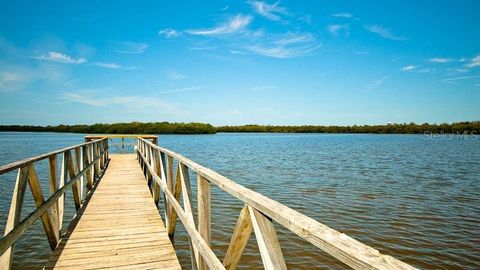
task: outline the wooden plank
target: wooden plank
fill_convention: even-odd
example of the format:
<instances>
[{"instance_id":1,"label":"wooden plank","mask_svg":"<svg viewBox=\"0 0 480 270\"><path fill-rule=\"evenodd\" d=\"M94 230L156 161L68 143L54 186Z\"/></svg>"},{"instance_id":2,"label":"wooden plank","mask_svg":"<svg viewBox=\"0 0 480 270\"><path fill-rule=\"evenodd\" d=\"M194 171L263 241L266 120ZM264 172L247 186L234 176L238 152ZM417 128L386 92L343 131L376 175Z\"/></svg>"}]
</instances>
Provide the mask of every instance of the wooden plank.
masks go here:
<instances>
[{"instance_id":1,"label":"wooden plank","mask_svg":"<svg viewBox=\"0 0 480 270\"><path fill-rule=\"evenodd\" d=\"M267 217L250 206L248 207L259 249L262 258L263 264L265 269L269 270L282 269L287 269L287 267L278 240L275 229L272 222L270 218Z\"/></svg>"},{"instance_id":2,"label":"wooden plank","mask_svg":"<svg viewBox=\"0 0 480 270\"><path fill-rule=\"evenodd\" d=\"M26 183L28 176L28 166L19 169L16 180L8 216L4 236L11 232L14 228L20 221L21 211L26 187ZM14 249L13 245L8 248L3 253L0 258L0 269L10 269L12 261Z\"/></svg>"},{"instance_id":3,"label":"wooden plank","mask_svg":"<svg viewBox=\"0 0 480 270\"><path fill-rule=\"evenodd\" d=\"M29 183L32 194L37 208L41 207L45 202L43 194L34 165L31 164L28 171L29 175L28 180L29 178ZM41 217L42 222L43 226L45 232L51 249L54 250L59 240L58 233L56 233L57 229L55 228L53 220L50 213L47 210Z\"/></svg>"},{"instance_id":4,"label":"wooden plank","mask_svg":"<svg viewBox=\"0 0 480 270\"><path fill-rule=\"evenodd\" d=\"M237 269L238 263L251 235L253 228L247 204L246 206L245 204L241 211L239 216L228 247L226 254L224 258L223 263L226 269L232 270Z\"/></svg>"},{"instance_id":5,"label":"wooden plank","mask_svg":"<svg viewBox=\"0 0 480 270\"><path fill-rule=\"evenodd\" d=\"M211 246L211 197L210 182L202 177L197 175L197 193L198 197L197 201L198 205L198 230L200 234L208 246ZM198 258L198 269L200 270L209 269L206 263L200 255Z\"/></svg>"},{"instance_id":6,"label":"wooden plank","mask_svg":"<svg viewBox=\"0 0 480 270\"><path fill-rule=\"evenodd\" d=\"M142 269L144 264L150 264L161 269L181 269L175 252L146 183L141 169L138 165L135 154L110 155L111 160L104 175L94 189L92 196L85 201L84 207L79 213L78 220L74 222L68 231L52 254L45 269L57 268L76 269L110 268L121 269Z\"/></svg>"}]
</instances>

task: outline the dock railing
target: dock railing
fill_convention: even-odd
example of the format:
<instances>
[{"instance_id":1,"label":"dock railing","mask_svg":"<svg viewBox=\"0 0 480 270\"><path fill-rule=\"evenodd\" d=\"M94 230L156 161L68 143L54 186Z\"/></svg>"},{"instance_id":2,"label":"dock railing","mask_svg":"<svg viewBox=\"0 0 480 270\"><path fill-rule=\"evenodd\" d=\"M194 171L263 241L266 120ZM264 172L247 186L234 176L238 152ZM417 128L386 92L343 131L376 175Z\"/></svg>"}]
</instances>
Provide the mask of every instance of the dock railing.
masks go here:
<instances>
[{"instance_id":1,"label":"dock railing","mask_svg":"<svg viewBox=\"0 0 480 270\"><path fill-rule=\"evenodd\" d=\"M162 192L165 209L164 214L167 230L170 237L174 236L176 222L178 217L188 233L193 269L235 269L253 231L255 235L262 260L265 269L287 269L286 265L273 223L276 222L327 253L354 269L417 269L390 256L381 254L379 251L360 242L294 210L282 204L243 186L170 150L158 146L150 141L139 138L136 147L139 162L143 169L147 180L153 182L152 192L155 202L159 202ZM212 184L243 202L244 206L240 213L225 256L221 262L211 249L211 193L210 189ZM197 176L197 218L196 222L193 214L192 195L188 170L195 172ZM174 159L178 163L174 171ZM183 209L179 200L183 200Z\"/></svg>"},{"instance_id":2,"label":"dock railing","mask_svg":"<svg viewBox=\"0 0 480 270\"><path fill-rule=\"evenodd\" d=\"M91 141L22 160L0 167L0 175L17 170L17 175L3 238L0 239L0 269L10 269L14 252L14 244L17 240L37 219L41 219L52 252L60 240L64 213L64 204L65 194L68 189L72 187L73 198L76 210L81 209L83 199L92 189L106 170L108 163L108 138L99 138ZM47 159L49 163L49 181L50 195L47 199L43 194L40 181L35 168L35 163ZM28 181L36 207L34 211L28 214L25 218L21 220L21 212ZM59 155L61 156L61 168L59 177L57 160ZM86 180L87 193L83 193L84 179Z\"/></svg>"},{"instance_id":3,"label":"dock railing","mask_svg":"<svg viewBox=\"0 0 480 270\"><path fill-rule=\"evenodd\" d=\"M142 138L152 140L153 143L156 144L158 143L158 137L155 135L148 135L126 134L100 134L96 135L89 135L85 136L85 142L87 142L104 138L108 138L111 150L118 151L118 153L122 153L135 152L134 147L136 144L136 138Z\"/></svg>"}]
</instances>

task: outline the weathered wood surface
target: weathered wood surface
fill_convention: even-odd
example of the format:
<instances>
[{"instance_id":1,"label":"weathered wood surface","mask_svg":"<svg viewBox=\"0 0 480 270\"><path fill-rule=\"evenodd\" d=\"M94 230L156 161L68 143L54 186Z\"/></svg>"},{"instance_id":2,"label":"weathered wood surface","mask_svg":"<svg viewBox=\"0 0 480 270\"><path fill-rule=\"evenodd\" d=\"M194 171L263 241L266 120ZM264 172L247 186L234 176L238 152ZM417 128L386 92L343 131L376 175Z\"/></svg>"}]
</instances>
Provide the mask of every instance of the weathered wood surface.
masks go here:
<instances>
[{"instance_id":1,"label":"weathered wood surface","mask_svg":"<svg viewBox=\"0 0 480 270\"><path fill-rule=\"evenodd\" d=\"M85 269L105 268L126 269L181 269L166 229L160 217L141 170L134 155L110 155L111 160L107 170L77 222L73 224L52 254L46 268Z\"/></svg>"}]
</instances>

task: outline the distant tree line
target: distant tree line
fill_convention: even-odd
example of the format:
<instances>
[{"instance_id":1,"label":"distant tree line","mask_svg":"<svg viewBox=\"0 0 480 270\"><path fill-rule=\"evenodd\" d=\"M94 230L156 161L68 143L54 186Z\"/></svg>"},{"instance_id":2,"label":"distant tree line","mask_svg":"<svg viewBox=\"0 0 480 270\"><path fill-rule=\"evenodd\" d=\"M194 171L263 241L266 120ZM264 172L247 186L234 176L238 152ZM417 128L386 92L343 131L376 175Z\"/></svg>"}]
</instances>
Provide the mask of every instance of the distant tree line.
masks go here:
<instances>
[{"instance_id":1,"label":"distant tree line","mask_svg":"<svg viewBox=\"0 0 480 270\"><path fill-rule=\"evenodd\" d=\"M158 122L143 123L137 122L133 122L129 123L98 124L88 125L69 125L47 126L32 126L10 125L0 125L0 131L26 131L49 132L76 133L99 134L212 134L216 133L216 128L209 124L199 123L180 123Z\"/></svg>"},{"instance_id":2,"label":"distant tree line","mask_svg":"<svg viewBox=\"0 0 480 270\"><path fill-rule=\"evenodd\" d=\"M422 124L409 123L399 124L373 125L333 126L318 126L314 125L290 126L252 125L214 127L210 124L198 123L180 123L158 122L142 123L138 122L106 124L80 125L37 126L17 125L0 125L0 131L26 131L49 132L77 133L96 134L214 134L218 132L260 132L283 133L366 133L389 134L422 134L427 133L480 134L480 121L473 121L471 122L459 122L448 124L430 124L426 123Z\"/></svg>"},{"instance_id":3,"label":"distant tree line","mask_svg":"<svg viewBox=\"0 0 480 270\"><path fill-rule=\"evenodd\" d=\"M471 122L460 122L449 124L430 124L426 123L422 124L409 123L399 124L373 125L334 126L318 126L314 125L292 126L281 126L259 125L227 126L216 127L216 132L263 132L286 133L366 133L389 134L413 134L436 133L457 133L480 134L480 121L473 121Z\"/></svg>"}]
</instances>

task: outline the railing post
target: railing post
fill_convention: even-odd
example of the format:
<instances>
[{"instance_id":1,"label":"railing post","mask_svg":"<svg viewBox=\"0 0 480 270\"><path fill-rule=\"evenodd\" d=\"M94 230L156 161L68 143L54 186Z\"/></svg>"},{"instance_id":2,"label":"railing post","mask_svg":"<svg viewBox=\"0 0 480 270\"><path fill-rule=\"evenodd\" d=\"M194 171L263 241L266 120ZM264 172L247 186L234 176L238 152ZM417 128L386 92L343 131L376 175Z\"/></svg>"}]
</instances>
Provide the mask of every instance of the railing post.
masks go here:
<instances>
[{"instance_id":1,"label":"railing post","mask_svg":"<svg viewBox=\"0 0 480 270\"><path fill-rule=\"evenodd\" d=\"M283 269L287 269L287 268L277 236L276 232L271 219L263 214L252 207L248 206L250 215L255 233L258 245L259 250L262 258L263 264L265 269L270 270Z\"/></svg>"},{"instance_id":2,"label":"railing post","mask_svg":"<svg viewBox=\"0 0 480 270\"><path fill-rule=\"evenodd\" d=\"M31 191L37 208L41 207L45 202L43 194L37 174L34 165L30 163L28 170L29 175L28 178ZM54 223L50 213L47 210L41 217L42 222L51 250L53 251L57 245L59 238L55 232Z\"/></svg>"},{"instance_id":3,"label":"railing post","mask_svg":"<svg viewBox=\"0 0 480 270\"><path fill-rule=\"evenodd\" d=\"M106 160L107 162L109 159L109 145L107 137L104 142L105 146Z\"/></svg>"},{"instance_id":4,"label":"railing post","mask_svg":"<svg viewBox=\"0 0 480 270\"><path fill-rule=\"evenodd\" d=\"M78 174L74 165L70 151L66 151L67 163L67 168L69 176L70 181ZM78 186L79 182L75 182L72 186L72 192L76 210L80 209L81 207L81 203L80 190Z\"/></svg>"},{"instance_id":5,"label":"railing post","mask_svg":"<svg viewBox=\"0 0 480 270\"><path fill-rule=\"evenodd\" d=\"M211 205L210 182L198 174L197 179L198 210L198 230L201 236L209 247L211 243ZM200 255L198 258L198 270L209 269L206 263Z\"/></svg>"},{"instance_id":6,"label":"railing post","mask_svg":"<svg viewBox=\"0 0 480 270\"><path fill-rule=\"evenodd\" d=\"M49 180L50 186L50 195L53 195L58 189L58 183L59 185L57 174L57 155L55 154L50 156L49 157L49 174L50 182ZM52 205L52 206L50 210L53 222L54 231L55 235L56 238L59 239L60 232L59 219L59 208L58 201Z\"/></svg>"},{"instance_id":7,"label":"railing post","mask_svg":"<svg viewBox=\"0 0 480 270\"><path fill-rule=\"evenodd\" d=\"M191 224L191 225L195 227L195 223L193 213L191 189L190 181L188 171L188 167L180 162L178 164L178 169L177 169L180 173L180 177L184 209L188 220ZM190 239L189 243L191 255L192 267L194 269L198 268L199 262L199 254L198 250L195 246Z\"/></svg>"},{"instance_id":8,"label":"railing post","mask_svg":"<svg viewBox=\"0 0 480 270\"><path fill-rule=\"evenodd\" d=\"M165 164L164 162L164 166L166 166L166 179L167 189L175 195L174 189L173 176L173 157L167 155L167 159ZM174 211L169 201L165 195L165 215L166 225L167 231L170 226L172 213Z\"/></svg>"},{"instance_id":9,"label":"railing post","mask_svg":"<svg viewBox=\"0 0 480 270\"><path fill-rule=\"evenodd\" d=\"M76 147L74 151L75 153L75 167L74 171L76 176L83 168L83 154L80 148L78 147ZM83 187L84 179L83 174L80 178L79 183L77 186L78 187L80 200L83 198Z\"/></svg>"},{"instance_id":10,"label":"railing post","mask_svg":"<svg viewBox=\"0 0 480 270\"><path fill-rule=\"evenodd\" d=\"M68 177L68 157L65 151L62 155L62 163L60 181L58 185L58 189L62 188L65 184ZM61 230L63 225L64 205L65 200L65 196L63 193L58 200L58 223L59 231Z\"/></svg>"},{"instance_id":11,"label":"railing post","mask_svg":"<svg viewBox=\"0 0 480 270\"><path fill-rule=\"evenodd\" d=\"M159 151L156 149L152 149L153 153L154 169L155 174L159 176L163 179L162 174L163 169L162 167L163 163L159 154ZM153 197L156 205L157 205L160 197L160 187L156 180L152 180L153 182Z\"/></svg>"},{"instance_id":12,"label":"railing post","mask_svg":"<svg viewBox=\"0 0 480 270\"><path fill-rule=\"evenodd\" d=\"M96 160L95 163L96 176L96 180L98 180L99 175L100 177L101 169L101 163L100 165L101 159L97 157L101 156L100 155L99 146L99 142L96 142L92 145L94 145L94 151L93 160Z\"/></svg>"},{"instance_id":13,"label":"railing post","mask_svg":"<svg viewBox=\"0 0 480 270\"><path fill-rule=\"evenodd\" d=\"M28 165L18 169L18 172L13 194L12 197L10 208L4 235L6 235L13 230L16 225L20 222L21 211L25 192L26 187L26 183L28 176ZM13 245L3 253L0 258L0 269L10 269L12 261L13 255L14 246Z\"/></svg>"},{"instance_id":14,"label":"railing post","mask_svg":"<svg viewBox=\"0 0 480 270\"><path fill-rule=\"evenodd\" d=\"M245 204L240 213L234 230L225 256L223 262L224 267L229 270L233 270L237 268L238 263L245 248L251 235L253 228L247 204L246 206Z\"/></svg>"},{"instance_id":15,"label":"railing post","mask_svg":"<svg viewBox=\"0 0 480 270\"><path fill-rule=\"evenodd\" d=\"M85 166L89 166L91 162L90 155L90 145L85 145L82 150L83 154L83 161L85 165ZM92 175L92 169L90 166L88 170L87 168L86 176L86 180L87 192L91 190L93 186Z\"/></svg>"}]
</instances>

